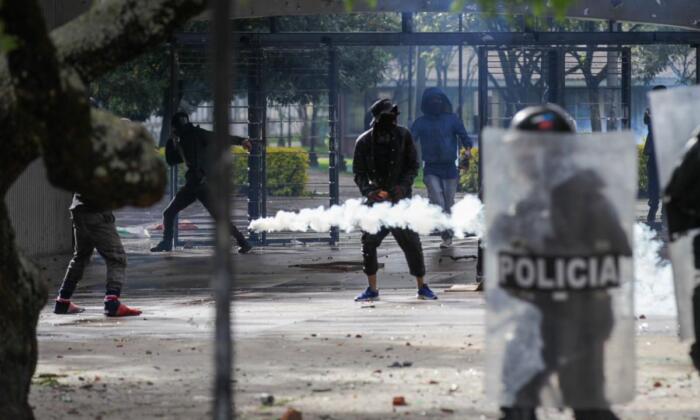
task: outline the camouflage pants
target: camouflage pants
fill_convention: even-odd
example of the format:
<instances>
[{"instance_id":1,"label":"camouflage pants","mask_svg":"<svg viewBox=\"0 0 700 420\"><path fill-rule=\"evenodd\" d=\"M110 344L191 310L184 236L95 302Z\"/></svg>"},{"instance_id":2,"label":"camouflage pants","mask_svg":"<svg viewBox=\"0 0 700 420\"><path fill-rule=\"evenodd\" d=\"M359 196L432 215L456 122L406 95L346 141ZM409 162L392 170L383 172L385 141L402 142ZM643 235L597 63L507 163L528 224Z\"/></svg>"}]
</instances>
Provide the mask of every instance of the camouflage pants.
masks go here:
<instances>
[{"instance_id":1,"label":"camouflage pants","mask_svg":"<svg viewBox=\"0 0 700 420\"><path fill-rule=\"evenodd\" d=\"M115 225L115 218L111 212L91 212L78 210L72 212L74 240L74 251L73 256L68 266L59 294L61 298L67 299L71 297L89 262L95 248L105 261L107 269L106 288L106 294L119 295L125 278L125 271L127 263L127 258Z\"/></svg>"}]
</instances>

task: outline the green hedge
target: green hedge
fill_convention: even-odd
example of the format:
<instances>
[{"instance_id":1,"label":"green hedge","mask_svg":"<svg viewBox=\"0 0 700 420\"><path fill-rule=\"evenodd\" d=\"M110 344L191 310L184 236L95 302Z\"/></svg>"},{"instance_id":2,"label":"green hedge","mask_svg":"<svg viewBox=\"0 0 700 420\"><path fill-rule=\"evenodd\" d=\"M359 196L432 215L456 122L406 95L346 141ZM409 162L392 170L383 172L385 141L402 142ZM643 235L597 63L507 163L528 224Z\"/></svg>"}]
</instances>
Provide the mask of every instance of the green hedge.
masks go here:
<instances>
[{"instance_id":1,"label":"green hedge","mask_svg":"<svg viewBox=\"0 0 700 420\"><path fill-rule=\"evenodd\" d=\"M301 196L305 194L305 187L308 180L309 161L307 151L300 147L267 147L266 163L267 171L267 191L269 196ZM233 147L234 159L234 184L239 193L246 194L248 182L248 154L240 147Z\"/></svg>"},{"instance_id":2,"label":"green hedge","mask_svg":"<svg viewBox=\"0 0 700 420\"><path fill-rule=\"evenodd\" d=\"M309 167L308 154L305 150L299 147L268 147L266 160L267 166L267 180L268 196L300 196L306 193L305 188L308 178L308 171ZM234 158L233 171L233 182L237 193L243 195L247 194L248 186L248 153L244 151L242 147L236 146L231 149ZM178 180L181 186L185 181L184 176L186 169L183 164L178 172ZM161 148L158 153L164 161L165 148Z\"/></svg>"},{"instance_id":3,"label":"green hedge","mask_svg":"<svg viewBox=\"0 0 700 420\"><path fill-rule=\"evenodd\" d=\"M460 183L463 191L471 193L478 193L478 170L479 152L477 147L472 148L472 158L469 170L460 174ZM638 182L639 194L642 196L647 196L648 181L646 168L647 162L647 158L643 152L644 145L637 145L638 161ZM464 154L464 150L462 150L461 154Z\"/></svg>"}]
</instances>

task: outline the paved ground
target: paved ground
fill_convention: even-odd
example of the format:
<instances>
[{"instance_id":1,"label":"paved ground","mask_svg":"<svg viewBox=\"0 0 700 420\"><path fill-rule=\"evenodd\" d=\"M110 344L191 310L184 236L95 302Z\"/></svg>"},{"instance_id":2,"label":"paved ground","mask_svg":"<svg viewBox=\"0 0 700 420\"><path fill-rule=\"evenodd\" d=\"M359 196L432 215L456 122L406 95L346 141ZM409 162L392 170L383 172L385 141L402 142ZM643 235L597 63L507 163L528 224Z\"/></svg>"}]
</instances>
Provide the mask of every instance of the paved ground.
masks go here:
<instances>
[{"instance_id":1,"label":"paved ground","mask_svg":"<svg viewBox=\"0 0 700 420\"><path fill-rule=\"evenodd\" d=\"M474 260L454 258L474 255L475 240L465 240L450 252L440 253L435 239L425 239L431 285L441 293L439 302L420 302L412 299L415 292L398 248L389 240L380 259L385 265L379 275L384 300L373 305L352 303L352 296L365 286L362 274L356 271L308 270L293 265L335 262L358 263L358 244L343 245L336 251L324 246L290 246L258 250L252 255L234 256L237 272L234 308L236 405L240 418L277 419L288 406L302 410L305 419L472 418L496 419L497 407L483 397L484 306L480 293L444 293L451 284L473 281ZM156 256L140 253L133 240L126 300L145 309L143 318L107 321L100 313L101 280L104 266L98 258L90 268L76 301L87 305L88 311L80 316L58 317L45 310L39 324L40 359L31 398L39 419L79 418L94 419L194 419L205 418L209 410L212 354L213 303L208 288L209 250L203 249L182 250L168 255ZM700 381L686 359L686 345L676 342L672 318L640 319L636 348L639 358L638 397L634 403L616 409L626 419L697 419L700 412ZM393 409L392 397L404 395L409 405ZM274 405L263 406L259 398L263 392L275 396ZM570 418L569 414L547 411L544 418ZM396 362L410 366L390 367Z\"/></svg>"},{"instance_id":2,"label":"paved ground","mask_svg":"<svg viewBox=\"0 0 700 420\"><path fill-rule=\"evenodd\" d=\"M275 419L289 406L302 410L305 419L451 418L466 419L497 419L497 407L483 396L484 307L481 293L444 293L451 284L474 282L475 239L466 239L449 251L440 251L435 237L423 238L430 282L441 298L436 302L418 302L413 297L415 291L398 246L389 238L380 252L382 301L372 304L355 304L351 298L366 285L359 268L359 244L355 235L344 235L338 250L321 245L291 245L259 248L251 255L234 255L236 270L234 309L236 409L240 418ZM89 310L78 316L55 316L47 307L41 315L39 326L39 363L30 399L39 419L141 419L205 419L211 407L213 303L208 287L210 248L196 246L210 236L209 219L201 206L193 206L182 215L199 227L182 235L195 246L168 254L152 255L146 252L151 240L136 237L124 240L129 250L129 279L124 300L145 310L143 317L124 320L104 319L100 307L104 266L100 258L95 258L75 299ZM636 346L638 357L638 398L632 403L615 409L626 419L700 419L700 381L687 360L687 344L677 343L673 318L639 319ZM165 202L147 211L128 209L117 214L120 225L131 228L156 224ZM67 259L63 257L41 261L52 284L56 288ZM325 203L326 198L312 197L299 200L276 200L279 208L297 208ZM333 271L329 267L303 268L298 265L344 263L349 271ZM542 418L571 418L568 412L545 411ZM391 404L393 396L405 396L408 406L394 408ZM267 406L259 401L263 392L274 396L274 404ZM643 202L639 202L639 216L644 214ZM240 199L236 207L243 214Z\"/></svg>"}]
</instances>

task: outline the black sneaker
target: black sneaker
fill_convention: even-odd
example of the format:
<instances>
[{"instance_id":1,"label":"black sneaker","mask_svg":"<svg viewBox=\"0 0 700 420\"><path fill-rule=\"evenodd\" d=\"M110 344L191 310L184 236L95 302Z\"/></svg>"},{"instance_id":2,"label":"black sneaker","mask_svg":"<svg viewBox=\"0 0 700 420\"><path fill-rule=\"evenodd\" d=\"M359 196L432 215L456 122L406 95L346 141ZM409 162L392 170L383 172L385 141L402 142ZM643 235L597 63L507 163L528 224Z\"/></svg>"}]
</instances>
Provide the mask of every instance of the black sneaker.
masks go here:
<instances>
[{"instance_id":1,"label":"black sneaker","mask_svg":"<svg viewBox=\"0 0 700 420\"><path fill-rule=\"evenodd\" d=\"M246 254L251 251L253 247L247 242L241 246L239 247L238 252L240 254Z\"/></svg>"},{"instance_id":2,"label":"black sneaker","mask_svg":"<svg viewBox=\"0 0 700 420\"><path fill-rule=\"evenodd\" d=\"M172 245L170 241L166 242L164 241L160 241L156 246L151 248L150 251L153 252L168 252L172 251Z\"/></svg>"}]
</instances>

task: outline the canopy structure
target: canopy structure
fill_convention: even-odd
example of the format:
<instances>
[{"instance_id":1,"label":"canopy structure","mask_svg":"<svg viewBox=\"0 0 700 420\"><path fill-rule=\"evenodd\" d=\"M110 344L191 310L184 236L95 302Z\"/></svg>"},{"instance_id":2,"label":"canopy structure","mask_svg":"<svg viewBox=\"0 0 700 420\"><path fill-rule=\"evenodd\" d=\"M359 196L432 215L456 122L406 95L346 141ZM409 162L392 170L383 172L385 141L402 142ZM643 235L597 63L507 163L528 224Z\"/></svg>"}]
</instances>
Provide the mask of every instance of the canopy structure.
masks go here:
<instances>
[{"instance_id":1,"label":"canopy structure","mask_svg":"<svg viewBox=\"0 0 700 420\"><path fill-rule=\"evenodd\" d=\"M684 0L577 0L566 13L567 17L577 19L611 20L616 21L675 26L690 29L700 29L700 2ZM255 1L236 1L232 12L232 18L246 18L303 15L346 14L348 10L345 0L257 0ZM377 0L375 8L366 0L355 0L353 4L352 12L447 12L452 11L453 0ZM462 12L478 12L479 10L474 1L467 1ZM527 15L531 13L527 6L522 6L508 12Z\"/></svg>"},{"instance_id":2,"label":"canopy structure","mask_svg":"<svg viewBox=\"0 0 700 420\"><path fill-rule=\"evenodd\" d=\"M653 25L665 25L694 30L700 29L700 2L685 0L578 0L569 9L566 14L568 18L655 24ZM231 18L247 18L304 15L320 15L349 13L345 0L239 0L232 3ZM452 11L453 0L377 0L375 8L366 0L355 0L353 6L352 12L405 12L409 13L430 12L445 12ZM59 24L64 23L84 12L91 5L93 0L40 0L48 19ZM480 11L473 0L469 0L461 12L467 13ZM518 14L531 14L527 6L522 6L510 11ZM209 20L208 14L204 14L198 19Z\"/></svg>"}]
</instances>

